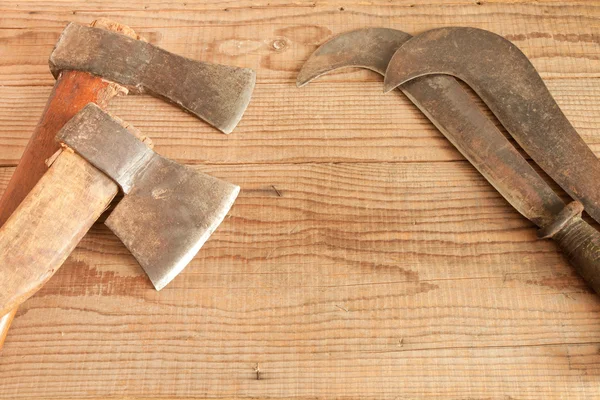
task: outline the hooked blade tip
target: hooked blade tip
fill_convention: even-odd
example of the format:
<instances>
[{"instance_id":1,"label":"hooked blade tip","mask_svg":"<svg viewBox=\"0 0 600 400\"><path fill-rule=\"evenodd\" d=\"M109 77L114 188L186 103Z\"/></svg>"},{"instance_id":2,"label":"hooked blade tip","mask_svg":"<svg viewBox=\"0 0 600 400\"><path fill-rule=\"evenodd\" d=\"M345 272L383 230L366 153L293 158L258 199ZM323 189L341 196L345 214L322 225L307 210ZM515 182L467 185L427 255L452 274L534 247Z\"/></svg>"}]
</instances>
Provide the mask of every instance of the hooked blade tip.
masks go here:
<instances>
[{"instance_id":1,"label":"hooked blade tip","mask_svg":"<svg viewBox=\"0 0 600 400\"><path fill-rule=\"evenodd\" d=\"M306 85L315 79L329 71L328 69L323 70L323 68L319 65L318 60L314 60L312 55L305 63L297 75L296 84L297 87L300 88Z\"/></svg>"},{"instance_id":2,"label":"hooked blade tip","mask_svg":"<svg viewBox=\"0 0 600 400\"><path fill-rule=\"evenodd\" d=\"M383 76L389 62L399 47L409 39L410 35L402 31L386 28L362 28L335 36L317 48L304 64L297 77L297 86L301 87L313 80L333 70L350 67L355 67L369 69ZM394 88L386 89L386 92Z\"/></svg>"},{"instance_id":3,"label":"hooked blade tip","mask_svg":"<svg viewBox=\"0 0 600 400\"><path fill-rule=\"evenodd\" d=\"M383 93L386 94L388 93L400 85L402 83L397 83L397 81L396 77L391 75L388 73L386 73L384 81L383 89Z\"/></svg>"},{"instance_id":4,"label":"hooked blade tip","mask_svg":"<svg viewBox=\"0 0 600 400\"><path fill-rule=\"evenodd\" d=\"M387 66L384 78L384 93L388 93L394 89L417 77L414 73L406 70L407 65L405 60L409 59L406 55L406 48L403 44L394 54Z\"/></svg>"}]
</instances>

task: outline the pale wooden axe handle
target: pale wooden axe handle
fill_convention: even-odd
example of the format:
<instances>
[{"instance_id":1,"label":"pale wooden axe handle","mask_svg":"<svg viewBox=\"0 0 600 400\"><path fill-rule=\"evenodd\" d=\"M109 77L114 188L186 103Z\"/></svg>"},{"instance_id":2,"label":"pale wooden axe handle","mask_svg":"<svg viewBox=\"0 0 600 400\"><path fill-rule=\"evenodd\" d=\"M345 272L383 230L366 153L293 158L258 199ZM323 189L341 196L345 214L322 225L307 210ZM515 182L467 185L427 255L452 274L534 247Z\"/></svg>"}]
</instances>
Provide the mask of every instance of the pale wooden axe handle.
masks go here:
<instances>
[{"instance_id":1,"label":"pale wooden axe handle","mask_svg":"<svg viewBox=\"0 0 600 400\"><path fill-rule=\"evenodd\" d=\"M48 169L45 161L59 149L59 145L55 140L55 136L64 125L68 121L86 105L91 102L105 106L109 100L118 93L118 87L100 78L84 72L76 71L65 71L57 80L48 101L43 114L33 133L20 161L0 201L0 227L6 221ZM0 319L0 349L1 349L12 321L16 312L16 308ZM20 268L20 265L14 265L10 268Z\"/></svg>"},{"instance_id":2,"label":"pale wooden axe handle","mask_svg":"<svg viewBox=\"0 0 600 400\"><path fill-rule=\"evenodd\" d=\"M59 268L100 215L108 206L119 190L116 183L79 156L67 149L63 151L7 221L0 229L0 315L5 315L36 292Z\"/></svg>"}]
</instances>

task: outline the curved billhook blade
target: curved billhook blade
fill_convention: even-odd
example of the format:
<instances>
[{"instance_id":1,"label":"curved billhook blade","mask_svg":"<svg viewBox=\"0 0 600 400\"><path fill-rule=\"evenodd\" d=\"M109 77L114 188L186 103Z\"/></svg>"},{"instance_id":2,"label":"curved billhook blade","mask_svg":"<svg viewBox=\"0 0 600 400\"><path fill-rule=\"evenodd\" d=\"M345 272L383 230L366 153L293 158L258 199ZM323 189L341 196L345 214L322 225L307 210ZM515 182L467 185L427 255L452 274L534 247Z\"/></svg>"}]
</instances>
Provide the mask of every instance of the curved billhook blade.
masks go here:
<instances>
[{"instance_id":1,"label":"curved billhook blade","mask_svg":"<svg viewBox=\"0 0 600 400\"><path fill-rule=\"evenodd\" d=\"M168 100L194 115L204 120L224 133L230 133L238 123L247 107L255 84L255 72L248 68L241 68L204 62L183 57L166 51L149 43L107 30L70 23L64 30L56 44L49 60L50 68L55 77L63 70L79 70L88 72L140 92L146 92Z\"/></svg>"},{"instance_id":2,"label":"curved billhook blade","mask_svg":"<svg viewBox=\"0 0 600 400\"><path fill-rule=\"evenodd\" d=\"M346 67L360 67L369 69L383 75L391 58L396 50L412 36L396 29L378 28L367 28L348 32L334 37L319 47L309 58L303 66L297 77L297 86L301 87L318 77L333 70Z\"/></svg>"},{"instance_id":3,"label":"curved billhook blade","mask_svg":"<svg viewBox=\"0 0 600 400\"><path fill-rule=\"evenodd\" d=\"M550 224L553 220L555 215L563 209L564 203L510 143L454 78L442 75L415 79L401 86L401 90L436 126L454 145L507 200L514 207L522 214L540 227ZM297 81L299 87L330 71L345 67L363 67L383 74L390 59L397 49L411 37L400 30L376 28L367 28L341 34L331 39L318 48L309 58L300 71Z\"/></svg>"},{"instance_id":4,"label":"curved billhook blade","mask_svg":"<svg viewBox=\"0 0 600 400\"><path fill-rule=\"evenodd\" d=\"M415 37L403 45L394 55L387 68L385 82L386 91L418 77L433 74L446 74L458 77L474 89L508 131L537 164L568 193L583 204L586 210L595 220L600 222L600 191L597 186L600 179L600 162L574 129L560 109L537 72L525 55L513 44L500 36L487 31L473 28L443 28L426 32Z\"/></svg>"}]
</instances>

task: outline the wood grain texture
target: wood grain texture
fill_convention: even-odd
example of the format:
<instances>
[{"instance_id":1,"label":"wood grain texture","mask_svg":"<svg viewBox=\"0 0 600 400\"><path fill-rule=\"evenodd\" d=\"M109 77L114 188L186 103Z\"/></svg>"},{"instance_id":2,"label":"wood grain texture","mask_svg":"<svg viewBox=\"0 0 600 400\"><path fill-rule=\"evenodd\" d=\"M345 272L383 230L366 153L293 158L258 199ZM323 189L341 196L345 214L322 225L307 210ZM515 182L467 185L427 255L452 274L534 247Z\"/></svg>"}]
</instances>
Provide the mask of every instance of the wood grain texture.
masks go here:
<instances>
[{"instance_id":1,"label":"wood grain texture","mask_svg":"<svg viewBox=\"0 0 600 400\"><path fill-rule=\"evenodd\" d=\"M372 82L329 82L326 77L298 90L293 81L283 84L258 84L248 109L234 133L225 137L215 129L163 101L147 96L127 96L114 99L109 106L108 110L131 123L153 139L162 155L186 164L209 164L367 162L457 161L464 159L443 136L409 100L397 91L382 96L383 81L372 73L365 73L364 77ZM16 165L51 89L43 87L0 87L0 165L11 166ZM600 156L600 118L594 111L600 109L600 79L555 79L547 81L550 90L570 121L596 154Z\"/></svg>"},{"instance_id":2,"label":"wood grain texture","mask_svg":"<svg viewBox=\"0 0 600 400\"><path fill-rule=\"evenodd\" d=\"M3 394L7 397L102 397L109 394L148 397L188 396L295 397L377 397L447 395L482 397L494 393L533 398L540 394L593 393L599 358L597 338L600 308L597 299L562 258L552 241L536 241L534 228L510 208L467 163L403 163L353 164L285 164L265 166L212 166L201 170L242 185L242 192L230 215L190 266L164 290L156 293L131 255L104 226L96 226L61 270L40 292L21 307L0 360ZM262 373L258 382L253 369L258 362Z\"/></svg>"},{"instance_id":3,"label":"wood grain texture","mask_svg":"<svg viewBox=\"0 0 600 400\"><path fill-rule=\"evenodd\" d=\"M187 269L162 291L157 293L126 249L105 226L95 225L69 259L45 287L21 307L0 357L0 398L82 399L119 398L271 398L484 399L589 398L600 397L600 300L586 288L552 241L537 241L533 226L515 212L401 94L383 96L380 78L368 72L348 70L317 81L302 90L294 87L295 74L313 49L333 34L365 26L387 26L415 33L444 25L466 25L488 29L511 38L534 62L570 121L598 155L600 151L600 73L598 38L600 3L596 1L373 1L313 2L259 1L90 1L4 0L0 6L0 163L0 187L4 187L44 106L52 81L45 62L57 36L69 20L85 23L101 15L130 25L157 45L189 57L256 68L258 83L249 108L239 127L227 137L163 102L147 97L118 98L109 109L153 138L157 152L242 186L241 194L230 214Z\"/></svg>"}]
</instances>

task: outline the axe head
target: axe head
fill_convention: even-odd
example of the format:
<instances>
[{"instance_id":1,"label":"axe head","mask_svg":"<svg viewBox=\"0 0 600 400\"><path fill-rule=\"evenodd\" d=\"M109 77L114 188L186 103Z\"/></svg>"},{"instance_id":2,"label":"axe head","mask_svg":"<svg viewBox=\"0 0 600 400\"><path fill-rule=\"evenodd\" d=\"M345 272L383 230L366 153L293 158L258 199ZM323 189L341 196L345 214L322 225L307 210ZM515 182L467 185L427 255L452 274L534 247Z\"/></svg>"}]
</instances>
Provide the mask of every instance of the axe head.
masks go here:
<instances>
[{"instance_id":1,"label":"axe head","mask_svg":"<svg viewBox=\"0 0 600 400\"><path fill-rule=\"evenodd\" d=\"M173 54L146 42L113 31L71 23L63 31L49 59L50 69L55 77L63 70L81 70L101 77L124 86L136 92L145 92L166 99L207 122L225 133L230 133L240 120L249 102L255 83L255 73L252 69L235 67L198 61Z\"/></svg>"},{"instance_id":2,"label":"axe head","mask_svg":"<svg viewBox=\"0 0 600 400\"><path fill-rule=\"evenodd\" d=\"M231 207L239 192L239 187L162 157L149 148L118 120L91 102L62 128L57 137L59 141L77 153L116 182L125 194L105 223L123 242L146 272L157 290L161 289L183 270L222 221Z\"/></svg>"}]
</instances>

